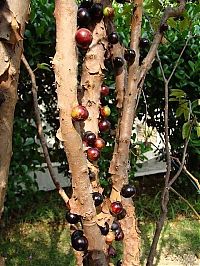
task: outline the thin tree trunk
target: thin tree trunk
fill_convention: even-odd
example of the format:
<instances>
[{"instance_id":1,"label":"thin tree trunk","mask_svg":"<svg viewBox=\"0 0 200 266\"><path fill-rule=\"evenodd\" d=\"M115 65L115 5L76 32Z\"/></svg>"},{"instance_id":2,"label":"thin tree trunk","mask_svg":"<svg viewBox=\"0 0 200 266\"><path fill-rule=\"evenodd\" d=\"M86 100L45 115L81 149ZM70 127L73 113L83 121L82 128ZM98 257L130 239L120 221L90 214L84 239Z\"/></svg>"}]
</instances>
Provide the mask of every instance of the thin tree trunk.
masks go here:
<instances>
[{"instance_id":1,"label":"thin tree trunk","mask_svg":"<svg viewBox=\"0 0 200 266\"><path fill-rule=\"evenodd\" d=\"M12 154L12 141L13 123L15 106L17 101L17 86L18 82L19 72L21 57L23 46L23 35L28 13L30 1L26 0L7 0L3 6L0 11L0 20L1 18L0 30L0 93L2 101L0 107L0 219L3 212L8 176L10 162Z\"/></svg>"},{"instance_id":2,"label":"thin tree trunk","mask_svg":"<svg viewBox=\"0 0 200 266\"><path fill-rule=\"evenodd\" d=\"M10 162L12 154L12 138L13 128L14 112L17 99L17 89L21 57L23 46L23 35L28 13L30 2L29 0L8 0L3 4L1 5L0 14L0 67L0 136L0 220L4 209L4 203L6 192ZM0 261L1 266L5 265L5 261L1 256Z\"/></svg>"},{"instance_id":3,"label":"thin tree trunk","mask_svg":"<svg viewBox=\"0 0 200 266\"><path fill-rule=\"evenodd\" d=\"M104 241L97 224L95 221L96 211L92 197L92 189L88 174L87 160L83 150L81 137L72 123L71 115L71 111L74 106L78 105L77 98L77 54L75 41L77 10L77 6L74 0L67 1L65 0L55 0L55 7L56 29L56 38L57 42L56 47L56 54L53 62L56 76L58 99L58 107L60 110L60 128L57 135L62 142L63 140L64 147L67 157L72 177L73 197L70 201L70 206L74 212L80 214L82 217L84 231L89 243L89 249L90 259L92 260L91 265L107 265L106 257L103 251Z\"/></svg>"}]
</instances>

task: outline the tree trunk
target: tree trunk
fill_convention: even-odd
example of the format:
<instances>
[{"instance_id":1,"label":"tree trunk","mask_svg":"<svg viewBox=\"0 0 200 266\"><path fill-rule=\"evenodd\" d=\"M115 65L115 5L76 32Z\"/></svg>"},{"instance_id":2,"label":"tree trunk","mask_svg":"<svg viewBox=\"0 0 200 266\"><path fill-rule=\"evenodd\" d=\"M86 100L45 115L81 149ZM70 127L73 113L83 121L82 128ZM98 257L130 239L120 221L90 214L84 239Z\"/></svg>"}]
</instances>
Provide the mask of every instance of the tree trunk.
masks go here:
<instances>
[{"instance_id":1,"label":"tree trunk","mask_svg":"<svg viewBox=\"0 0 200 266\"><path fill-rule=\"evenodd\" d=\"M80 127L75 125L79 122L72 123L71 112L73 107L78 105L77 96L77 54L75 40L77 13L77 4L72 0L68 1L64 0L56 0L55 10L56 26L56 38L57 42L56 47L56 52L53 63L56 76L58 100L58 107L60 111L60 128L58 131L57 137L63 142L69 165L72 176L73 197L70 200L70 207L72 212L80 214L82 217L84 232L89 244L89 253L91 261L90 265L102 266L107 265L106 257L103 251L104 247L104 240L95 219L96 211L92 197L92 188L90 182L86 157L83 149L81 136L77 131L76 128Z\"/></svg>"},{"instance_id":2,"label":"tree trunk","mask_svg":"<svg viewBox=\"0 0 200 266\"><path fill-rule=\"evenodd\" d=\"M0 14L0 67L0 115L0 219L2 214L3 210L5 196L8 178L9 167L12 154L12 137L14 113L15 107L17 100L17 87L20 68L20 64L22 51L23 47L23 35L29 9L30 1L28 0L8 0L3 4L1 5Z\"/></svg>"}]
</instances>

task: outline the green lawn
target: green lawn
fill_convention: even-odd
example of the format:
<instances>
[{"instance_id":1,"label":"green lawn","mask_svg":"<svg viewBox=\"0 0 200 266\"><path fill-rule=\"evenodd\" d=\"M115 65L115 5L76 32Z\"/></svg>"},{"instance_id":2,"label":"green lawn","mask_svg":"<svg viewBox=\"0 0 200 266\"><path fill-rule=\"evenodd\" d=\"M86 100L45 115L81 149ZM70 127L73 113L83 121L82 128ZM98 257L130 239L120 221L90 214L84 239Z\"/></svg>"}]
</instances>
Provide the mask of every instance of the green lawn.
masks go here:
<instances>
[{"instance_id":1,"label":"green lawn","mask_svg":"<svg viewBox=\"0 0 200 266\"><path fill-rule=\"evenodd\" d=\"M19 219L17 219L2 229L0 237L0 252L6 259L6 265L11 266L24 266L29 265L42 266L46 265L51 266L59 266L63 265L74 266L75 264L73 252L69 242L69 228L64 219L65 213L63 204L57 198L54 193L51 193L47 200L31 208ZM181 256L183 254L194 254L199 256L200 252L200 222L192 218L188 218L180 215L174 219L168 220L162 234L157 257L159 260L159 256L164 249L165 254L173 254ZM150 221L146 219L139 222L142 238L142 252L141 261L143 262L147 256L153 232L154 224Z\"/></svg>"}]
</instances>

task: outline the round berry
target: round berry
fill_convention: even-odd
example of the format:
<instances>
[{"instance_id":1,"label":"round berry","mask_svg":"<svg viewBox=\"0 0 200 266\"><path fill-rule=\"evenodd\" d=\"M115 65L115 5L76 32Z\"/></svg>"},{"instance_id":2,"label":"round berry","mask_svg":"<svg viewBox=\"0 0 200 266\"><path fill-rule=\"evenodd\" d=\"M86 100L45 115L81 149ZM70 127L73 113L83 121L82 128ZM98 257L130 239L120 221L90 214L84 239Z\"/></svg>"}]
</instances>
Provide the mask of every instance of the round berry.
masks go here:
<instances>
[{"instance_id":1,"label":"round berry","mask_svg":"<svg viewBox=\"0 0 200 266\"><path fill-rule=\"evenodd\" d=\"M79 222L80 220L80 216L78 214L70 213L72 212L67 212L66 215L66 221L67 219L68 223L73 224L75 224Z\"/></svg>"},{"instance_id":2,"label":"round berry","mask_svg":"<svg viewBox=\"0 0 200 266\"><path fill-rule=\"evenodd\" d=\"M141 38L139 44L140 49L141 48L145 48L149 46L149 40L145 38Z\"/></svg>"},{"instance_id":3,"label":"round berry","mask_svg":"<svg viewBox=\"0 0 200 266\"><path fill-rule=\"evenodd\" d=\"M114 220L111 226L111 230L114 231L115 231L121 228L121 226L119 222L115 221Z\"/></svg>"},{"instance_id":4,"label":"round berry","mask_svg":"<svg viewBox=\"0 0 200 266\"><path fill-rule=\"evenodd\" d=\"M109 107L108 106L104 106L100 108L100 113L102 117L108 117L110 115L111 111Z\"/></svg>"},{"instance_id":5,"label":"round berry","mask_svg":"<svg viewBox=\"0 0 200 266\"><path fill-rule=\"evenodd\" d=\"M88 118L89 114L86 108L87 107L85 107L81 105L77 106L76 106L72 108L71 116L74 121L84 121Z\"/></svg>"},{"instance_id":6,"label":"round berry","mask_svg":"<svg viewBox=\"0 0 200 266\"><path fill-rule=\"evenodd\" d=\"M79 10L78 8L77 17L77 24L82 27L85 26L86 26L90 23L91 19L90 14L86 8L80 8Z\"/></svg>"},{"instance_id":7,"label":"round berry","mask_svg":"<svg viewBox=\"0 0 200 266\"><path fill-rule=\"evenodd\" d=\"M136 54L134 50L132 49L127 49L124 54L124 57L125 59L130 65L134 63L133 62L135 61Z\"/></svg>"},{"instance_id":8,"label":"round berry","mask_svg":"<svg viewBox=\"0 0 200 266\"><path fill-rule=\"evenodd\" d=\"M121 213L123 209L122 203L119 201L115 201L117 202L112 202L111 205L111 213L115 215L117 215Z\"/></svg>"},{"instance_id":9,"label":"round berry","mask_svg":"<svg viewBox=\"0 0 200 266\"><path fill-rule=\"evenodd\" d=\"M116 266L121 266L122 265L122 261L120 260L118 260Z\"/></svg>"},{"instance_id":10,"label":"round berry","mask_svg":"<svg viewBox=\"0 0 200 266\"><path fill-rule=\"evenodd\" d=\"M82 230L76 230L72 233L71 237L71 241L72 241L76 238L82 237L84 233L83 232Z\"/></svg>"},{"instance_id":11,"label":"round berry","mask_svg":"<svg viewBox=\"0 0 200 266\"><path fill-rule=\"evenodd\" d=\"M118 214L117 215L117 219L120 220L124 219L127 213L125 209L123 208L121 212Z\"/></svg>"},{"instance_id":12,"label":"round berry","mask_svg":"<svg viewBox=\"0 0 200 266\"><path fill-rule=\"evenodd\" d=\"M113 18L114 17L114 13L115 13L113 8L112 7L108 7L108 6L104 8L103 11L103 15L106 17Z\"/></svg>"},{"instance_id":13,"label":"round berry","mask_svg":"<svg viewBox=\"0 0 200 266\"><path fill-rule=\"evenodd\" d=\"M105 120L98 121L100 122L98 124L100 132L104 132L109 131L109 130L111 126L110 122L109 121L105 119Z\"/></svg>"},{"instance_id":14,"label":"round berry","mask_svg":"<svg viewBox=\"0 0 200 266\"><path fill-rule=\"evenodd\" d=\"M100 3L94 3L91 8L90 11L91 16L93 20L98 22L99 21L103 18L103 5Z\"/></svg>"},{"instance_id":15,"label":"round berry","mask_svg":"<svg viewBox=\"0 0 200 266\"><path fill-rule=\"evenodd\" d=\"M129 198L135 195L136 193L136 188L133 186L129 184L127 184L123 186L121 190L121 195L125 198Z\"/></svg>"},{"instance_id":16,"label":"round berry","mask_svg":"<svg viewBox=\"0 0 200 266\"><path fill-rule=\"evenodd\" d=\"M115 57L113 60L113 64L115 69L119 69L120 68L124 65L124 61L123 58L119 57Z\"/></svg>"},{"instance_id":17,"label":"round berry","mask_svg":"<svg viewBox=\"0 0 200 266\"><path fill-rule=\"evenodd\" d=\"M106 225L104 227L100 226L99 227L102 235L104 235L104 236L108 234L109 232L109 225L106 221L104 225Z\"/></svg>"},{"instance_id":18,"label":"round berry","mask_svg":"<svg viewBox=\"0 0 200 266\"><path fill-rule=\"evenodd\" d=\"M87 151L87 156L88 160L93 161L97 161L99 159L100 155L100 151L98 149L94 148L89 148Z\"/></svg>"},{"instance_id":19,"label":"round berry","mask_svg":"<svg viewBox=\"0 0 200 266\"><path fill-rule=\"evenodd\" d=\"M118 241L122 241L124 237L124 234L121 228L120 230L116 230L115 233L115 240Z\"/></svg>"},{"instance_id":20,"label":"round berry","mask_svg":"<svg viewBox=\"0 0 200 266\"><path fill-rule=\"evenodd\" d=\"M102 204L103 200L103 197L101 193L97 192L93 192L92 196L94 201L94 203L96 207Z\"/></svg>"},{"instance_id":21,"label":"round berry","mask_svg":"<svg viewBox=\"0 0 200 266\"><path fill-rule=\"evenodd\" d=\"M98 149L99 150L103 149L105 146L105 142L102 138L98 137L98 139L97 137L94 143L94 147Z\"/></svg>"},{"instance_id":22,"label":"round berry","mask_svg":"<svg viewBox=\"0 0 200 266\"><path fill-rule=\"evenodd\" d=\"M81 237L76 237L76 238L72 240L72 246L75 250L80 251L86 251L88 247L88 241L86 237L84 236L79 236Z\"/></svg>"},{"instance_id":23,"label":"round berry","mask_svg":"<svg viewBox=\"0 0 200 266\"><path fill-rule=\"evenodd\" d=\"M104 96L108 96L109 94L109 87L105 85L102 85L100 91L101 95Z\"/></svg>"},{"instance_id":24,"label":"round berry","mask_svg":"<svg viewBox=\"0 0 200 266\"><path fill-rule=\"evenodd\" d=\"M92 132L90 131L86 131L88 132L85 132L83 139L85 141L90 145L93 145L96 139L96 135Z\"/></svg>"},{"instance_id":25,"label":"round berry","mask_svg":"<svg viewBox=\"0 0 200 266\"><path fill-rule=\"evenodd\" d=\"M93 37L92 38L92 34L89 29L83 28L81 28L77 30L75 37L76 42L79 47L84 48L88 48L92 41Z\"/></svg>"},{"instance_id":26,"label":"round berry","mask_svg":"<svg viewBox=\"0 0 200 266\"><path fill-rule=\"evenodd\" d=\"M117 32L113 32L109 34L108 37L108 42L111 44L117 44L119 42L119 38Z\"/></svg>"}]
</instances>

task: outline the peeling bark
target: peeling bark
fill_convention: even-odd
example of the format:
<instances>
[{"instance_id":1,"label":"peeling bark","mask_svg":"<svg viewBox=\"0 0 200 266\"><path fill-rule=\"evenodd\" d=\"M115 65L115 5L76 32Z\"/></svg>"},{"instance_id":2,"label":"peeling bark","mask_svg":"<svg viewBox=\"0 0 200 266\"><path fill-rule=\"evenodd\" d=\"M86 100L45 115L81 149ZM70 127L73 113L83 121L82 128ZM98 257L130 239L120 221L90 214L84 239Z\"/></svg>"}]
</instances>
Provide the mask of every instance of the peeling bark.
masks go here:
<instances>
[{"instance_id":1,"label":"peeling bark","mask_svg":"<svg viewBox=\"0 0 200 266\"><path fill-rule=\"evenodd\" d=\"M83 150L81 137L73 125L71 117L71 111L73 107L78 104L77 99L77 57L75 40L77 8L76 1L56 0L55 5L56 31L56 53L53 61L57 84L58 106L60 110L60 127L58 136L63 142L69 165L72 176L73 199L70 203L70 207L72 207L74 212L82 215L84 232L88 240L89 244L90 257L94 264L95 265L107 265L106 258L103 251L104 241L99 229L94 219L96 215L96 210L93 201L91 192L92 192L90 181L88 175L88 170L86 157Z\"/></svg>"},{"instance_id":2,"label":"peeling bark","mask_svg":"<svg viewBox=\"0 0 200 266\"><path fill-rule=\"evenodd\" d=\"M4 100L1 102L0 109L0 178L0 218L3 211L4 200L6 191L10 161L12 154L12 139L13 123L15 106L17 101L17 88L22 50L23 49L22 42L25 25L27 18L29 7L30 1L26 0L19 1L17 0L7 0L1 8L0 13L1 24L0 22L0 66L1 64L0 73L0 92L1 96Z\"/></svg>"}]
</instances>

